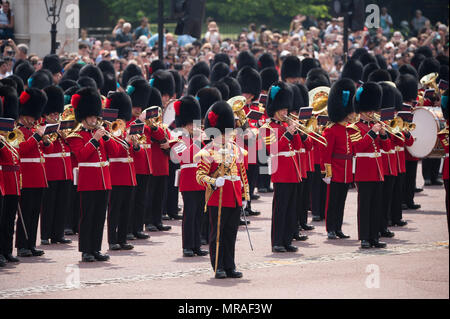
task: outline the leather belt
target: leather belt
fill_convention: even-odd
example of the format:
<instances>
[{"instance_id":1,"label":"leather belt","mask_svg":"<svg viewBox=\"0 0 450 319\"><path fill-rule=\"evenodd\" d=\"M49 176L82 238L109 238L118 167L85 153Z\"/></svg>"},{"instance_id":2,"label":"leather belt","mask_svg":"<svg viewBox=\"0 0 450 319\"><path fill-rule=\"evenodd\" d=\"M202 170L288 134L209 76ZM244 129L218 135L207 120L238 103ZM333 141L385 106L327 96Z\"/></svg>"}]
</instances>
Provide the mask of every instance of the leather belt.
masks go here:
<instances>
[{"instance_id":1,"label":"leather belt","mask_svg":"<svg viewBox=\"0 0 450 319\"><path fill-rule=\"evenodd\" d=\"M20 161L22 163L45 163L45 159L43 158L21 158Z\"/></svg>"},{"instance_id":2,"label":"leather belt","mask_svg":"<svg viewBox=\"0 0 450 319\"><path fill-rule=\"evenodd\" d=\"M332 158L336 159L345 160L351 160L353 159L353 155L351 154L343 154L333 153L332 156Z\"/></svg>"},{"instance_id":3,"label":"leather belt","mask_svg":"<svg viewBox=\"0 0 450 319\"><path fill-rule=\"evenodd\" d=\"M20 166L16 165L2 165L1 168L2 171L5 172L16 172L20 171Z\"/></svg>"},{"instance_id":4,"label":"leather belt","mask_svg":"<svg viewBox=\"0 0 450 319\"><path fill-rule=\"evenodd\" d=\"M85 163L79 163L78 166L81 167L104 167L109 166L109 162L105 161L107 162L101 162Z\"/></svg>"},{"instance_id":5,"label":"leather belt","mask_svg":"<svg viewBox=\"0 0 450 319\"><path fill-rule=\"evenodd\" d=\"M111 163L115 162L118 163L130 163L134 162L134 159L130 157L126 158L110 158L109 161Z\"/></svg>"}]
</instances>

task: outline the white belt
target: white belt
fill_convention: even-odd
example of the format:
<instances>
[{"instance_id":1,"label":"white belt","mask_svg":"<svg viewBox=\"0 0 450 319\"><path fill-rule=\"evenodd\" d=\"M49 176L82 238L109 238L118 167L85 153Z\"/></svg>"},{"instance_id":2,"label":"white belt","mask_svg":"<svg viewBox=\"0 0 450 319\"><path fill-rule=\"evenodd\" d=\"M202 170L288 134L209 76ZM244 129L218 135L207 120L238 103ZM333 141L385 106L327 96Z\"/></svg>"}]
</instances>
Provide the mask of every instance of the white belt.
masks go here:
<instances>
[{"instance_id":1,"label":"white belt","mask_svg":"<svg viewBox=\"0 0 450 319\"><path fill-rule=\"evenodd\" d=\"M363 157L376 158L381 157L381 154L379 153L356 153L355 156L358 157Z\"/></svg>"},{"instance_id":2,"label":"white belt","mask_svg":"<svg viewBox=\"0 0 450 319\"><path fill-rule=\"evenodd\" d=\"M235 175L231 176L223 176L224 179L227 180L234 182L235 181L239 181L241 180L240 176L236 176Z\"/></svg>"},{"instance_id":3,"label":"white belt","mask_svg":"<svg viewBox=\"0 0 450 319\"><path fill-rule=\"evenodd\" d=\"M295 150L295 153L306 153L306 149L302 148L299 150Z\"/></svg>"},{"instance_id":4,"label":"white belt","mask_svg":"<svg viewBox=\"0 0 450 319\"><path fill-rule=\"evenodd\" d=\"M278 154L272 155L274 156L278 156L291 157L295 155L295 151L291 151L289 152L279 152Z\"/></svg>"},{"instance_id":5,"label":"white belt","mask_svg":"<svg viewBox=\"0 0 450 319\"><path fill-rule=\"evenodd\" d=\"M43 158L22 158L21 157L20 162L25 163L44 163L45 161L45 159Z\"/></svg>"},{"instance_id":6,"label":"white belt","mask_svg":"<svg viewBox=\"0 0 450 319\"><path fill-rule=\"evenodd\" d=\"M130 157L126 158L110 158L109 161L111 163L115 162L122 163L130 163L134 162L134 159Z\"/></svg>"},{"instance_id":7,"label":"white belt","mask_svg":"<svg viewBox=\"0 0 450 319\"><path fill-rule=\"evenodd\" d=\"M147 149L151 148L151 144L140 144L140 145L143 149Z\"/></svg>"},{"instance_id":8,"label":"white belt","mask_svg":"<svg viewBox=\"0 0 450 319\"><path fill-rule=\"evenodd\" d=\"M394 154L397 152L394 150L386 151L382 150L381 149L381 153L386 154Z\"/></svg>"},{"instance_id":9,"label":"white belt","mask_svg":"<svg viewBox=\"0 0 450 319\"><path fill-rule=\"evenodd\" d=\"M87 163L79 163L78 166L81 167L104 167L109 166L109 162L106 161L106 162Z\"/></svg>"},{"instance_id":10,"label":"white belt","mask_svg":"<svg viewBox=\"0 0 450 319\"><path fill-rule=\"evenodd\" d=\"M50 154L44 154L44 157L47 158L53 158L66 157L70 157L71 155L71 153L52 153Z\"/></svg>"},{"instance_id":11,"label":"white belt","mask_svg":"<svg viewBox=\"0 0 450 319\"><path fill-rule=\"evenodd\" d=\"M180 169L192 168L196 168L197 167L197 163L194 163L190 164L186 164L180 165Z\"/></svg>"},{"instance_id":12,"label":"white belt","mask_svg":"<svg viewBox=\"0 0 450 319\"><path fill-rule=\"evenodd\" d=\"M404 151L404 147L396 146L395 149L395 151Z\"/></svg>"}]
</instances>

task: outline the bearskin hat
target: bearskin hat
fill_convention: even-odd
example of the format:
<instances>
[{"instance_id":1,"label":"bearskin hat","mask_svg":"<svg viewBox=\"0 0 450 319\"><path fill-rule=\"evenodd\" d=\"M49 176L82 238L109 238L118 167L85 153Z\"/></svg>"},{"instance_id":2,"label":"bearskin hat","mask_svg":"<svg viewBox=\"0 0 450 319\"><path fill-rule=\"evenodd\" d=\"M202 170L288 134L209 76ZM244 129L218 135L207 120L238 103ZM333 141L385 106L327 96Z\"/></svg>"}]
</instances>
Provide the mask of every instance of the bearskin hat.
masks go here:
<instances>
[{"instance_id":1,"label":"bearskin hat","mask_svg":"<svg viewBox=\"0 0 450 319\"><path fill-rule=\"evenodd\" d=\"M403 99L404 102L408 102L416 100L418 91L418 82L417 78L416 78L410 74L402 74L397 78L396 83L396 85L400 92L401 92Z\"/></svg>"},{"instance_id":2,"label":"bearskin hat","mask_svg":"<svg viewBox=\"0 0 450 319\"><path fill-rule=\"evenodd\" d=\"M243 51L239 53L236 59L237 63L237 69L238 71L245 67L246 66L248 66L254 69L257 69L257 63L256 59L252 53L248 51Z\"/></svg>"},{"instance_id":3,"label":"bearskin hat","mask_svg":"<svg viewBox=\"0 0 450 319\"><path fill-rule=\"evenodd\" d=\"M74 108L75 112L75 117L78 122L80 122L88 117L93 116L101 117L102 103L101 97L97 90L91 87L80 88L75 94L73 94L71 99L71 103Z\"/></svg>"},{"instance_id":4,"label":"bearskin hat","mask_svg":"<svg viewBox=\"0 0 450 319\"><path fill-rule=\"evenodd\" d=\"M15 70L14 74L22 79L23 82L26 83L28 79L35 71L34 67L28 61L24 61L26 62L21 63Z\"/></svg>"},{"instance_id":5,"label":"bearskin hat","mask_svg":"<svg viewBox=\"0 0 450 319\"><path fill-rule=\"evenodd\" d=\"M286 83L280 81L276 81L270 88L268 94L268 98L266 110L269 117L273 117L276 112L283 109L289 109L293 102L293 94L291 90Z\"/></svg>"},{"instance_id":6,"label":"bearskin hat","mask_svg":"<svg viewBox=\"0 0 450 319\"><path fill-rule=\"evenodd\" d=\"M44 69L48 69L52 74L56 74L61 72L63 69L61 62L59 58L56 54L49 54L44 57L42 64L42 68Z\"/></svg>"},{"instance_id":7,"label":"bearskin hat","mask_svg":"<svg viewBox=\"0 0 450 319\"><path fill-rule=\"evenodd\" d=\"M289 56L284 59L284 60L281 67L281 77L284 82L287 78L300 78L302 74L302 63L298 57L296 56Z\"/></svg>"},{"instance_id":8,"label":"bearskin hat","mask_svg":"<svg viewBox=\"0 0 450 319\"><path fill-rule=\"evenodd\" d=\"M1 86L0 89L0 97L2 97L3 107L3 115L1 115L5 118L11 118L17 120L19 116L19 99L17 93L17 92L13 87L7 86Z\"/></svg>"},{"instance_id":9,"label":"bearskin hat","mask_svg":"<svg viewBox=\"0 0 450 319\"><path fill-rule=\"evenodd\" d=\"M373 111L377 111L380 109L382 100L382 89L380 85L374 82L366 82L361 86L357 89L355 94L354 99L355 112L359 113L364 112Z\"/></svg>"},{"instance_id":10,"label":"bearskin hat","mask_svg":"<svg viewBox=\"0 0 450 319\"><path fill-rule=\"evenodd\" d=\"M217 81L218 81L224 77L228 76L228 75L230 72L229 66L226 63L222 62L217 62L212 68L210 78L212 82Z\"/></svg>"},{"instance_id":11,"label":"bearskin hat","mask_svg":"<svg viewBox=\"0 0 450 319\"><path fill-rule=\"evenodd\" d=\"M182 96L183 90L183 81L178 71L173 69L167 70L172 74L174 81L176 98L180 98Z\"/></svg>"},{"instance_id":12,"label":"bearskin hat","mask_svg":"<svg viewBox=\"0 0 450 319\"><path fill-rule=\"evenodd\" d=\"M380 69L378 65L379 64L373 63L367 63L363 68L362 80L363 82L367 82L370 74L375 71Z\"/></svg>"},{"instance_id":13,"label":"bearskin hat","mask_svg":"<svg viewBox=\"0 0 450 319\"><path fill-rule=\"evenodd\" d=\"M373 82L392 81L392 79L389 72L387 70L383 69L379 69L370 73L367 80Z\"/></svg>"},{"instance_id":14,"label":"bearskin hat","mask_svg":"<svg viewBox=\"0 0 450 319\"><path fill-rule=\"evenodd\" d=\"M106 108L115 109L119 110L118 111L118 119L122 119L126 122L130 121L132 116L132 103L131 99L129 95L123 92L113 92L109 94L108 94L106 102Z\"/></svg>"},{"instance_id":15,"label":"bearskin hat","mask_svg":"<svg viewBox=\"0 0 450 319\"><path fill-rule=\"evenodd\" d=\"M431 57L432 58L427 58L423 60L419 67L418 71L419 79L423 78L422 77L431 73L439 73L440 67L440 63L436 59Z\"/></svg>"},{"instance_id":16,"label":"bearskin hat","mask_svg":"<svg viewBox=\"0 0 450 319\"><path fill-rule=\"evenodd\" d=\"M260 71L261 81L262 81L262 85L261 89L267 92L272 84L277 81L279 80L279 75L277 70L273 67L267 67Z\"/></svg>"},{"instance_id":17,"label":"bearskin hat","mask_svg":"<svg viewBox=\"0 0 450 319\"><path fill-rule=\"evenodd\" d=\"M132 107L140 107L143 109L147 108L151 92L151 88L148 82L144 79L139 78L132 81L127 85L126 89L126 93L130 96L132 103Z\"/></svg>"},{"instance_id":18,"label":"bearskin hat","mask_svg":"<svg viewBox=\"0 0 450 319\"><path fill-rule=\"evenodd\" d=\"M141 70L136 64L132 63L129 63L123 72L122 77L122 81L121 81L123 89L124 88L126 88L130 79L135 76L138 75L143 77L142 71Z\"/></svg>"},{"instance_id":19,"label":"bearskin hat","mask_svg":"<svg viewBox=\"0 0 450 319\"><path fill-rule=\"evenodd\" d=\"M42 70L37 71L30 76L27 81L27 84L28 88L34 88L41 89L41 90L51 85L52 85L53 81L52 76L49 71L41 69Z\"/></svg>"},{"instance_id":20,"label":"bearskin hat","mask_svg":"<svg viewBox=\"0 0 450 319\"><path fill-rule=\"evenodd\" d=\"M224 82L218 81L217 82L213 82L210 86L213 88L217 88L220 92L223 100L228 100L230 97L230 92L229 88ZM198 93L197 94L198 96Z\"/></svg>"},{"instance_id":21,"label":"bearskin hat","mask_svg":"<svg viewBox=\"0 0 450 319\"><path fill-rule=\"evenodd\" d=\"M416 69L410 64L403 64L399 69L399 73L402 74L410 74L416 78L418 78L418 74Z\"/></svg>"},{"instance_id":22,"label":"bearskin hat","mask_svg":"<svg viewBox=\"0 0 450 319\"><path fill-rule=\"evenodd\" d=\"M165 63L160 60L153 60L150 65L149 68L149 74L152 75L159 70L166 70L166 68Z\"/></svg>"},{"instance_id":23,"label":"bearskin hat","mask_svg":"<svg viewBox=\"0 0 450 319\"><path fill-rule=\"evenodd\" d=\"M241 87L242 93L246 93L254 95L254 97L258 97L261 91L261 77L257 70L248 66L241 68L238 74L237 79Z\"/></svg>"},{"instance_id":24,"label":"bearskin hat","mask_svg":"<svg viewBox=\"0 0 450 319\"><path fill-rule=\"evenodd\" d=\"M205 116L204 121L204 126L205 130L211 128L215 128L219 129L222 134L226 134L225 133L227 129L232 130L235 128L235 122L234 113L231 106L227 102L223 101L217 101L210 107Z\"/></svg>"},{"instance_id":25,"label":"bearskin hat","mask_svg":"<svg viewBox=\"0 0 450 319\"><path fill-rule=\"evenodd\" d=\"M161 94L159 90L155 88L151 88L150 93L150 95L147 104L149 107L154 106L158 106L163 107L163 104Z\"/></svg>"},{"instance_id":26,"label":"bearskin hat","mask_svg":"<svg viewBox=\"0 0 450 319\"><path fill-rule=\"evenodd\" d=\"M175 82L173 76L170 72L163 70L158 70L158 71L154 73L152 78L149 83L151 87L157 88L160 92L162 96L167 95L171 97L174 95L175 91Z\"/></svg>"},{"instance_id":27,"label":"bearskin hat","mask_svg":"<svg viewBox=\"0 0 450 319\"><path fill-rule=\"evenodd\" d=\"M363 67L362 63L358 60L353 58L347 61L343 67L343 69L341 75L341 79L344 78L349 78L355 82L356 83L357 83L362 79Z\"/></svg>"},{"instance_id":28,"label":"bearskin hat","mask_svg":"<svg viewBox=\"0 0 450 319\"><path fill-rule=\"evenodd\" d=\"M213 88L207 87L209 88L204 88L198 91L196 98L198 99L201 110L202 119L203 118L208 110L211 106L213 104L218 101L222 100L223 98L220 92L217 88Z\"/></svg>"},{"instance_id":29,"label":"bearskin hat","mask_svg":"<svg viewBox=\"0 0 450 319\"><path fill-rule=\"evenodd\" d=\"M242 93L242 89L238 81L234 78L230 76L229 76L225 78L220 81L224 83L228 86L229 90L229 98L230 98L241 95Z\"/></svg>"},{"instance_id":30,"label":"bearskin hat","mask_svg":"<svg viewBox=\"0 0 450 319\"><path fill-rule=\"evenodd\" d=\"M100 69L96 66L92 64L88 64L81 68L79 75L81 77L86 76L92 78L96 83L98 89L102 89L102 88L104 84L104 79L103 74Z\"/></svg>"},{"instance_id":31,"label":"bearskin hat","mask_svg":"<svg viewBox=\"0 0 450 319\"><path fill-rule=\"evenodd\" d=\"M19 102L19 116L30 116L37 120L41 117L44 108L47 102L47 98L46 94L42 90L35 88L28 88L20 95Z\"/></svg>"},{"instance_id":32,"label":"bearskin hat","mask_svg":"<svg viewBox=\"0 0 450 319\"><path fill-rule=\"evenodd\" d=\"M195 96L199 90L205 87L209 86L210 83L208 79L205 75L201 74L196 74L198 75L195 75L189 80L187 90L187 94L190 95Z\"/></svg>"},{"instance_id":33,"label":"bearskin hat","mask_svg":"<svg viewBox=\"0 0 450 319\"><path fill-rule=\"evenodd\" d=\"M177 127L182 127L196 120L201 120L201 115L200 105L198 101L195 97L187 95L183 97L179 100L174 103L175 115L175 122Z\"/></svg>"},{"instance_id":34,"label":"bearskin hat","mask_svg":"<svg viewBox=\"0 0 450 319\"><path fill-rule=\"evenodd\" d=\"M395 93L394 89L395 89L393 86L385 82L382 82L378 84L381 86L382 90L382 96L381 109L385 109L395 107L396 100L395 99Z\"/></svg>"},{"instance_id":35,"label":"bearskin hat","mask_svg":"<svg viewBox=\"0 0 450 319\"><path fill-rule=\"evenodd\" d=\"M337 123L342 121L350 114L354 112L353 99L356 91L356 87L354 81L348 78L342 78L334 83L331 87L328 97L327 106L328 116L332 122Z\"/></svg>"},{"instance_id":36,"label":"bearskin hat","mask_svg":"<svg viewBox=\"0 0 450 319\"><path fill-rule=\"evenodd\" d=\"M314 58L306 58L301 61L301 76L302 78L306 78L310 70L316 68L320 68L321 66L320 61Z\"/></svg>"},{"instance_id":37,"label":"bearskin hat","mask_svg":"<svg viewBox=\"0 0 450 319\"><path fill-rule=\"evenodd\" d=\"M268 67L275 68L275 61L271 53L265 52L259 56L257 63L258 69L260 71Z\"/></svg>"},{"instance_id":38,"label":"bearskin hat","mask_svg":"<svg viewBox=\"0 0 450 319\"><path fill-rule=\"evenodd\" d=\"M209 78L210 74L210 69L208 65L205 61L199 61L193 66L188 75L188 79L189 81L196 75L201 74L205 76L207 78Z\"/></svg>"},{"instance_id":39,"label":"bearskin hat","mask_svg":"<svg viewBox=\"0 0 450 319\"><path fill-rule=\"evenodd\" d=\"M44 90L47 96L47 102L43 110L42 115L46 115L57 112L58 113L62 113L64 110L64 91L59 87L53 85L46 88Z\"/></svg>"}]
</instances>

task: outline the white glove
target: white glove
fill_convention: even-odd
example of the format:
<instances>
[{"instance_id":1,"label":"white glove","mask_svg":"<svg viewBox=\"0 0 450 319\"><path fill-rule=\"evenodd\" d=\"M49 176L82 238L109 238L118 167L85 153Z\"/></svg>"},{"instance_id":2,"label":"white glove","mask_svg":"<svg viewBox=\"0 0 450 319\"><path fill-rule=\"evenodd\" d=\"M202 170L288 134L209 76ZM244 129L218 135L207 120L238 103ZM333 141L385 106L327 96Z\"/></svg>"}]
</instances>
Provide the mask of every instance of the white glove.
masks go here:
<instances>
[{"instance_id":1,"label":"white glove","mask_svg":"<svg viewBox=\"0 0 450 319\"><path fill-rule=\"evenodd\" d=\"M215 186L217 187L221 187L224 186L225 182L225 179L222 177L218 177L215 182Z\"/></svg>"},{"instance_id":2,"label":"white glove","mask_svg":"<svg viewBox=\"0 0 450 319\"><path fill-rule=\"evenodd\" d=\"M248 203L245 199L243 202L242 200L242 209L244 209L244 211L247 207Z\"/></svg>"},{"instance_id":3,"label":"white glove","mask_svg":"<svg viewBox=\"0 0 450 319\"><path fill-rule=\"evenodd\" d=\"M324 179L323 177L323 181L327 184L330 184L331 182L331 177L326 177Z\"/></svg>"}]
</instances>

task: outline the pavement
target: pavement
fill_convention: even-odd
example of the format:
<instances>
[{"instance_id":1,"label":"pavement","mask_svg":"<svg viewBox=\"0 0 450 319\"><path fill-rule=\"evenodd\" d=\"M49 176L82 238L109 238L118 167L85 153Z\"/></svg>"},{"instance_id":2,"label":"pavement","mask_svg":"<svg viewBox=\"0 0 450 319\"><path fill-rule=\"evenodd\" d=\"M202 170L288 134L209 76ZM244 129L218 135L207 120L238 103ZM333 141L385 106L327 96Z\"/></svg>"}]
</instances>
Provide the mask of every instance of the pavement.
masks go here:
<instances>
[{"instance_id":1,"label":"pavement","mask_svg":"<svg viewBox=\"0 0 450 319\"><path fill-rule=\"evenodd\" d=\"M108 250L105 227L102 252L108 252L112 258L107 262L81 263L77 236L71 236L73 243L68 245L60 244L37 247L46 251L43 257L22 258L19 264L9 264L4 268L0 268L0 299L96 299L100 298L173 299L306 299L310 298L403 299L449 299L449 267L448 232L444 201L445 193L443 186L433 186L416 195L416 202L422 205L422 209L404 211L403 218L409 224L404 227L391 227L396 237L382 240L388 243L387 249L361 250L357 235L356 208L356 190L350 190L346 203L343 230L351 239L327 240L324 221L312 222L309 215L309 223L315 226L314 230L302 233L309 235L308 241L292 243L300 248L297 253L272 253L270 241L272 193L262 194L259 200L252 202L253 208L262 212L260 216L250 217L249 230L254 250L250 247L245 227L240 226L236 246L236 267L245 275L240 279L215 280L209 256L188 258L182 257L181 236L181 221L165 221L173 229L167 232L151 232L151 239L130 241L135 246L134 250L114 252ZM418 186L424 182L418 175Z\"/></svg>"}]
</instances>

